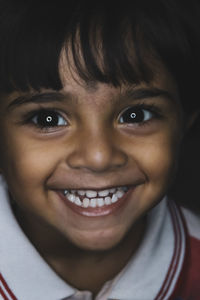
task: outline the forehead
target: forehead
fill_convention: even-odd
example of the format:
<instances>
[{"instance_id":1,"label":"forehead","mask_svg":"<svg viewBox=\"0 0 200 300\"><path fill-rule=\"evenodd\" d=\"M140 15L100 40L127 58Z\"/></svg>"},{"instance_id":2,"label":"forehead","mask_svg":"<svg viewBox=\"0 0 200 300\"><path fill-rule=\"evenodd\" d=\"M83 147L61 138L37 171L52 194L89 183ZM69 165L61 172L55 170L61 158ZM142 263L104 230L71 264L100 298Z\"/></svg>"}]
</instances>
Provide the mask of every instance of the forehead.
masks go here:
<instances>
[{"instance_id":1,"label":"forehead","mask_svg":"<svg viewBox=\"0 0 200 300\"><path fill-rule=\"evenodd\" d=\"M59 102L62 103L66 103L72 107L83 105L87 108L87 105L97 106L102 112L106 107L114 105L115 108L119 106L120 107L131 101L140 100L142 101L148 98L157 98L161 97L170 100L171 103L174 103L174 108L175 110L180 101L176 85L169 73L163 69L162 69L159 77L159 73L149 84L142 82L140 84L128 85L122 85L119 87L114 87L114 86L97 82L86 83L79 78L77 74L73 76L69 75L69 69L67 67L62 69L63 75L63 87L61 90L57 91L50 89L40 89L39 91L31 90L25 93L17 91L8 95L4 98L5 100L0 104L1 108L6 107L10 110L23 106L23 104L33 103L37 104L50 103L54 104Z\"/></svg>"},{"instance_id":2,"label":"forehead","mask_svg":"<svg viewBox=\"0 0 200 300\"><path fill-rule=\"evenodd\" d=\"M69 56L67 57L64 52L61 53L59 64L59 73L62 84L62 91L71 93L81 97L83 94L90 95L102 95L107 94L116 95L120 94L124 95L128 95L131 91L143 88L144 89L150 88L155 90L158 89L169 92L175 96L173 97L179 99L178 88L176 82L173 77L161 61L154 61L154 65L152 65L152 79L148 82L144 81L144 80L137 83L121 83L118 87L111 84L102 83L95 80L89 80L85 81L79 75L74 64L74 60Z\"/></svg>"},{"instance_id":3,"label":"forehead","mask_svg":"<svg viewBox=\"0 0 200 300\"><path fill-rule=\"evenodd\" d=\"M131 97L139 99L143 97L146 97L163 94L168 95L176 101L179 101L178 89L175 81L170 73L161 61L155 59L152 65L152 78L148 83L144 80L136 83L122 83L119 85L115 86L109 83L103 83L93 79L88 79L86 80L78 73L72 53L70 50L66 53L66 48L63 48L60 55L58 67L59 76L61 81L61 88L58 90L41 87L38 89L31 88L27 91L23 91L17 90L8 95L4 99L6 98L8 103L12 102L14 98L25 97L30 97L36 99L38 94L49 95L43 98L44 102L49 99L55 97L61 99L57 92L66 97L73 103L81 103L82 100L85 99L99 105L105 101L117 99L123 101L124 98ZM103 68L100 55L98 63L101 68L102 66ZM82 55L80 52L80 62L84 64L84 60L82 60Z\"/></svg>"}]
</instances>

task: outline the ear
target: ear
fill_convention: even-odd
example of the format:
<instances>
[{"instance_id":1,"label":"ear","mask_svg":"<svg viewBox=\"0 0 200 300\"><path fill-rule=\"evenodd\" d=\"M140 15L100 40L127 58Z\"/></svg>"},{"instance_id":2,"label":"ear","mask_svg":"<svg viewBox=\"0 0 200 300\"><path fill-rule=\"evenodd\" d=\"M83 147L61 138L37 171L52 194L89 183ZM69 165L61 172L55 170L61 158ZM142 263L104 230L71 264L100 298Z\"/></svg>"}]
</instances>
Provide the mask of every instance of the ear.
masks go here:
<instances>
[{"instance_id":1,"label":"ear","mask_svg":"<svg viewBox=\"0 0 200 300\"><path fill-rule=\"evenodd\" d=\"M199 110L192 112L188 118L187 121L186 127L186 131L190 131L190 130L193 126L197 120L200 116L200 110Z\"/></svg>"}]
</instances>

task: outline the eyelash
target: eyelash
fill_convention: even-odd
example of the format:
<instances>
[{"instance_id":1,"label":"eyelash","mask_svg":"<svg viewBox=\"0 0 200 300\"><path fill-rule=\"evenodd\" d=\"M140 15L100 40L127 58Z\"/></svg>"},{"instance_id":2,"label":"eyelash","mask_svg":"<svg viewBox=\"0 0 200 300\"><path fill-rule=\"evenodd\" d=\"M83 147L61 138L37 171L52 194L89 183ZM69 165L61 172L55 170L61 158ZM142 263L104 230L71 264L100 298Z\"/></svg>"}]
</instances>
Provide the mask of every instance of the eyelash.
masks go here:
<instances>
[{"instance_id":1,"label":"eyelash","mask_svg":"<svg viewBox=\"0 0 200 300\"><path fill-rule=\"evenodd\" d=\"M49 129L58 127L63 126L67 126L68 124L68 122L65 117L63 117L61 113L55 109L53 108L43 108L27 113L24 117L24 124L30 124L42 130L44 130L48 131ZM59 118L62 118L64 120L65 124L60 124L54 125L50 124L49 126L39 124L38 125L36 121L34 121L34 117L35 118L39 119L37 118L41 117L42 113L44 118L46 117L46 121L47 123L53 121L53 118L48 120L47 119L48 117L52 117L53 113L55 118L56 115L57 121L56 123L58 122Z\"/></svg>"},{"instance_id":2,"label":"eyelash","mask_svg":"<svg viewBox=\"0 0 200 300\"><path fill-rule=\"evenodd\" d=\"M142 103L140 104L128 107L121 112L118 118L118 122L123 125L128 126L135 126L133 125L142 126L147 125L151 120L155 118L158 119L162 117L160 110L157 106L153 104L149 105ZM68 121L62 115L59 111L53 108L42 108L30 112L25 115L24 118L24 124L30 124L34 126L35 126L41 130L45 130L47 131L51 129L52 128L54 128L62 126L66 126L68 125ZM48 122L47 117L51 117L49 116L53 114L57 117L57 122L48 126L39 124L35 121L32 119L41 117L42 113L44 115L42 117L46 117L46 121ZM146 111L153 115L147 120L146 120L139 122L135 121L137 117L136 111L144 114L144 111ZM132 118L133 122L121 122L120 120L123 116L123 114L127 113L130 109L134 115L135 113L135 117ZM54 124L57 123L59 118L61 118L64 120L65 124ZM53 120L49 119L49 123Z\"/></svg>"},{"instance_id":3,"label":"eyelash","mask_svg":"<svg viewBox=\"0 0 200 300\"><path fill-rule=\"evenodd\" d=\"M128 126L135 126L133 125L141 126L148 125L149 122L153 119L160 119L162 118L162 114L158 106L153 104L149 104L149 105L142 103L137 105L131 106L127 108L123 111L121 112L119 117L118 120L120 124L124 124ZM136 111L138 112L142 112L144 115L144 111L148 112L148 113L152 114L152 117L151 117L147 120L136 122L138 121L135 121L137 117ZM127 113L130 109L131 110L133 111L129 113L134 115L130 118L134 121L132 122L121 122L120 119L122 118L123 114Z\"/></svg>"}]
</instances>

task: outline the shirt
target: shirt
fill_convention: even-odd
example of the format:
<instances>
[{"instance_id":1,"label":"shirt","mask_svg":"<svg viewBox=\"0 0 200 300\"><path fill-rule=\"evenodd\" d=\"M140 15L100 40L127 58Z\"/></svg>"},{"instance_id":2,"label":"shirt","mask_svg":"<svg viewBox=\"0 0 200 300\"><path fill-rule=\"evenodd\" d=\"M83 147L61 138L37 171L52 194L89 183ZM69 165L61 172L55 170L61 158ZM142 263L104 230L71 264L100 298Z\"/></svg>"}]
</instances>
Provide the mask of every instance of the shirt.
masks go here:
<instances>
[{"instance_id":1,"label":"shirt","mask_svg":"<svg viewBox=\"0 0 200 300\"><path fill-rule=\"evenodd\" d=\"M148 213L147 224L147 229L144 238L136 252L121 272L112 280L105 283L95 300L164 300L200 300L200 218L184 208L180 208L172 201L165 198ZM18 223L11 208L6 187L1 179L0 189L0 300L92 300L92 295L90 291L79 291L62 280L50 267L40 255L24 233Z\"/></svg>"}]
</instances>

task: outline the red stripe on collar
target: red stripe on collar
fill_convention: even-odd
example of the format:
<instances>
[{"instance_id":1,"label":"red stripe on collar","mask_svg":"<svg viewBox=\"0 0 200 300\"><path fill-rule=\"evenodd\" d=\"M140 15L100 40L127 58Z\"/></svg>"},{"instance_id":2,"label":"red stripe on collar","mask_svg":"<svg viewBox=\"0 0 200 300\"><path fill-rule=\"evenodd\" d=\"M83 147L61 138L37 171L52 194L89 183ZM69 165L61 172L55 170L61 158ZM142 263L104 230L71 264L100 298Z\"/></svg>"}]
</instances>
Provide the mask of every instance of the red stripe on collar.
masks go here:
<instances>
[{"instance_id":1,"label":"red stripe on collar","mask_svg":"<svg viewBox=\"0 0 200 300\"><path fill-rule=\"evenodd\" d=\"M181 214L179 210L174 202L169 201L168 204L173 226L175 242L174 240L174 252L168 271L162 286L155 299L156 300L158 300L169 299L169 298L173 291L178 279L176 275L179 267L183 268L183 258L181 258L181 252L183 251L185 252L186 243L185 242L185 237L187 236L183 223Z\"/></svg>"},{"instance_id":2,"label":"red stripe on collar","mask_svg":"<svg viewBox=\"0 0 200 300\"><path fill-rule=\"evenodd\" d=\"M0 293L2 296L4 300L17 300L17 299L11 290L3 277L1 273L0 274Z\"/></svg>"}]
</instances>

